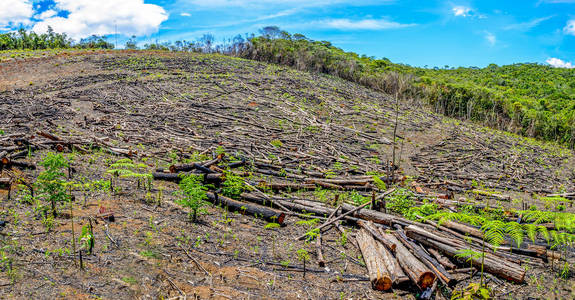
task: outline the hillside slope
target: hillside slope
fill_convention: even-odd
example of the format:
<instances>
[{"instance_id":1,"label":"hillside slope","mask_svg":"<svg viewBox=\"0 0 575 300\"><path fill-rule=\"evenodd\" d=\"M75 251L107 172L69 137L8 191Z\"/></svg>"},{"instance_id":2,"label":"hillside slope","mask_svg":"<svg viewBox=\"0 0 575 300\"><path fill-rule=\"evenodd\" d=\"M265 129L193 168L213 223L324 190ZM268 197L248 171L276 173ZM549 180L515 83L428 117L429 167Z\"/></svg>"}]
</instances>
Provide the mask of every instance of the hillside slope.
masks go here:
<instances>
[{"instance_id":1,"label":"hillside slope","mask_svg":"<svg viewBox=\"0 0 575 300\"><path fill-rule=\"evenodd\" d=\"M545 140L557 141L573 148L575 144L575 79L575 70L558 68L537 64L517 64L504 66L490 65L484 68L469 67L449 68L421 68L392 62L387 59L378 59L350 52L346 52L326 41L314 41L297 34L292 36L284 32L282 38L270 38L263 36L250 39L239 52L239 56L270 62L293 66L301 70L308 70L332 74L381 91L400 94L405 98L417 98L433 107L435 112L465 120L472 120L491 127Z\"/></svg>"},{"instance_id":2,"label":"hillside slope","mask_svg":"<svg viewBox=\"0 0 575 300\"><path fill-rule=\"evenodd\" d=\"M453 120L431 112L419 103L401 101L397 107L394 98L333 76L308 73L274 65L217 55L135 51L111 51L107 52L85 52L1 63L0 125L3 135L41 138L37 132L44 132L82 145L91 144L130 150L133 159L145 164L148 171L168 168L171 164L209 159L220 153L266 163L299 168L330 176L357 174L385 175L392 157L395 117L398 112L396 159L406 189L416 182L427 192L483 202L481 195L469 193L473 189L508 195L515 200L503 205L515 207L529 205L546 206L536 195L570 191L575 184L575 160L571 150ZM184 294L207 298L406 298L418 293L414 286L384 294L371 290L365 280L366 273L358 250L335 229L324 233L325 253L330 270L318 269L314 254L308 264L313 266L304 279L300 269L282 269L282 265L301 266L296 250L315 248L294 238L307 232L309 225L290 215L286 227L266 229L264 221L210 206L197 225L188 222L185 209L175 203L177 184L155 181L151 192L136 188L134 181L118 178L118 193L74 189L75 200L82 199L74 209L76 235L91 217L95 221L95 254L85 257L86 270L81 272L75 268L69 251L72 225L68 215L53 219L52 231L45 231L46 223L35 206L24 201L4 201L3 218L8 221L2 253L5 261L11 261L13 272L2 272L0 276L3 297L52 298L60 297L145 298L172 297ZM104 150L85 153L75 150L73 164L77 181L110 180L106 170L119 158ZM544 292L533 285L518 286L505 282L497 285L497 294L515 290L517 294L549 296L551 292L569 295L571 286L561 284ZM329 202L338 194L349 201L357 198L357 192L320 190L315 192L288 191L280 195ZM41 169L21 172L4 169L2 175L33 182ZM254 185L275 180L273 176L255 172L248 177ZM117 221L105 225L98 217L102 210L114 212ZM24 160L37 164L50 149L42 149ZM533 267L528 274L539 276L543 267ZM551 283L554 275L545 273L543 280ZM359 192L361 199L369 199L370 193ZM286 177L283 183L294 182Z\"/></svg>"}]
</instances>

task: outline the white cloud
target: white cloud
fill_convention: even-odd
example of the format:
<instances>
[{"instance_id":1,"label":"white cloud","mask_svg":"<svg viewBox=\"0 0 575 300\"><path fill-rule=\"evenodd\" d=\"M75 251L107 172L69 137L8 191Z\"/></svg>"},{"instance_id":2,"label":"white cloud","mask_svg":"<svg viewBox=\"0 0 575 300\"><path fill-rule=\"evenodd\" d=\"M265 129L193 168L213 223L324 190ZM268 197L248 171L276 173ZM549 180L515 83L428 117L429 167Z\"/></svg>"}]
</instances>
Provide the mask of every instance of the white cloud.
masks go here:
<instances>
[{"instance_id":1,"label":"white cloud","mask_svg":"<svg viewBox=\"0 0 575 300\"><path fill-rule=\"evenodd\" d=\"M320 21L319 23L321 26L331 28L343 30L371 30L394 29L408 27L416 25L414 24L403 24L383 19L368 19L360 20L356 21L348 19L327 19L329 20Z\"/></svg>"},{"instance_id":2,"label":"white cloud","mask_svg":"<svg viewBox=\"0 0 575 300\"><path fill-rule=\"evenodd\" d=\"M121 1L113 0L54 0L55 4L54 9L58 11L64 11L68 12L67 17L52 16L40 21L34 25L33 30L37 32L45 32L50 25L56 32L65 32L70 36L77 39L89 36L93 34L102 35L115 34L117 25L117 33L127 35L148 35L157 31L161 23L168 19L168 15L164 9L160 6L151 4L145 4L143 0L125 0Z\"/></svg>"},{"instance_id":3,"label":"white cloud","mask_svg":"<svg viewBox=\"0 0 575 300\"><path fill-rule=\"evenodd\" d=\"M490 45L490 46L494 46L495 45L497 41L496 37L493 33L489 32L485 32L485 38Z\"/></svg>"},{"instance_id":4,"label":"white cloud","mask_svg":"<svg viewBox=\"0 0 575 300\"><path fill-rule=\"evenodd\" d=\"M17 26L23 24L28 24L30 18L34 14L33 10L32 1L28 0L0 0L0 27Z\"/></svg>"},{"instance_id":5,"label":"white cloud","mask_svg":"<svg viewBox=\"0 0 575 300\"><path fill-rule=\"evenodd\" d=\"M472 12L472 9L468 7L462 6L454 6L452 9L453 14L456 16L467 17L471 16Z\"/></svg>"},{"instance_id":6,"label":"white cloud","mask_svg":"<svg viewBox=\"0 0 575 300\"><path fill-rule=\"evenodd\" d=\"M547 63L552 66L558 68L575 68L575 64L574 66L571 62L566 62L560 59L556 58L550 58L546 60L546 64Z\"/></svg>"},{"instance_id":7,"label":"white cloud","mask_svg":"<svg viewBox=\"0 0 575 300\"><path fill-rule=\"evenodd\" d=\"M181 15L179 16L185 17L189 17L192 15L189 13L184 12L179 14Z\"/></svg>"},{"instance_id":8,"label":"white cloud","mask_svg":"<svg viewBox=\"0 0 575 300\"><path fill-rule=\"evenodd\" d=\"M34 16L34 18L41 20L42 20L56 16L58 12L50 9L45 11L40 14Z\"/></svg>"},{"instance_id":9,"label":"white cloud","mask_svg":"<svg viewBox=\"0 0 575 300\"><path fill-rule=\"evenodd\" d=\"M544 17L531 20L531 21L514 24L509 25L504 27L505 30L514 30L527 31L537 26L541 23L552 18L554 16L547 16L549 17Z\"/></svg>"},{"instance_id":10,"label":"white cloud","mask_svg":"<svg viewBox=\"0 0 575 300\"><path fill-rule=\"evenodd\" d=\"M575 19L570 19L572 20L569 20L563 30L564 32L565 33L569 35L575 35Z\"/></svg>"}]
</instances>

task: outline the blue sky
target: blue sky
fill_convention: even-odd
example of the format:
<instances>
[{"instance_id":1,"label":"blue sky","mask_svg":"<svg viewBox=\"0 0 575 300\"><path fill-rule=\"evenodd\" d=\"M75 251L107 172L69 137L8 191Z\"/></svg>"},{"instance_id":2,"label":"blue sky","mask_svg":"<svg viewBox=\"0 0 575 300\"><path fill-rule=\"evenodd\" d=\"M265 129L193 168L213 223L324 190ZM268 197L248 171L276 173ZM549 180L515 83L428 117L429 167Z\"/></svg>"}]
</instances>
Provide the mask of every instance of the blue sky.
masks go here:
<instances>
[{"instance_id":1,"label":"blue sky","mask_svg":"<svg viewBox=\"0 0 575 300\"><path fill-rule=\"evenodd\" d=\"M452 0L407 1L401 0L360 1L334 0L255 0L249 1L231 0L12 0L0 0L0 30L8 31L22 26L39 31L45 30L49 24L57 31L64 31L77 38L92 34L113 34L117 30L121 44L128 35L137 34L141 43L156 41L195 40L205 33L213 33L219 41L237 34L253 33L263 26L275 25L292 33L302 33L314 40L327 40L346 50L417 66L485 66L492 62L500 65L521 62L549 63L559 67L573 67L575 63L575 0L491 1Z\"/></svg>"}]
</instances>

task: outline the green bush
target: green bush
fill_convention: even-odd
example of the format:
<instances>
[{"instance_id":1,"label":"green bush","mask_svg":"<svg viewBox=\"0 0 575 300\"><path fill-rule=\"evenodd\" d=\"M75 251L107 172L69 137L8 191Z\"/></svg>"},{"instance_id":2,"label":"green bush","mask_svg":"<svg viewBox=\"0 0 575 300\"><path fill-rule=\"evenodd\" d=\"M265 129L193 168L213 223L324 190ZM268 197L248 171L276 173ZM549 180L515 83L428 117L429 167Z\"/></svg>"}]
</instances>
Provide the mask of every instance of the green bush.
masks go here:
<instances>
[{"instance_id":1,"label":"green bush","mask_svg":"<svg viewBox=\"0 0 575 300\"><path fill-rule=\"evenodd\" d=\"M63 202L69 201L70 197L66 191L66 186L67 184L65 171L69 166L69 161L61 154L48 153L44 160L39 164L45 168L38 176L35 184L38 190L38 197L50 203L52 207L52 213L55 218L57 214L57 204Z\"/></svg>"},{"instance_id":2,"label":"green bush","mask_svg":"<svg viewBox=\"0 0 575 300\"><path fill-rule=\"evenodd\" d=\"M179 184L179 189L178 194L182 197L175 202L181 205L190 209L189 216L190 220L194 223L197 219L197 215L204 211L204 207L208 203L204 200L207 199L206 191L209 189L201 184L201 179L199 176L191 175L184 175L181 180Z\"/></svg>"}]
</instances>

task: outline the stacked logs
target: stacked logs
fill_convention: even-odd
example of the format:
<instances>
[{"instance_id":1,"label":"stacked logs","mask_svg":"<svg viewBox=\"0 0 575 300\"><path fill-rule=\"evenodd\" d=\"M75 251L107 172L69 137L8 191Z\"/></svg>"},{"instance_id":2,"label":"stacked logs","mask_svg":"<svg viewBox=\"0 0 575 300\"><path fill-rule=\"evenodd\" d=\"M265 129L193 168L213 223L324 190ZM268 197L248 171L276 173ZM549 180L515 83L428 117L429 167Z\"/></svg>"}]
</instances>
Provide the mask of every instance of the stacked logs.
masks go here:
<instances>
[{"instance_id":1,"label":"stacked logs","mask_svg":"<svg viewBox=\"0 0 575 300\"><path fill-rule=\"evenodd\" d=\"M355 222L361 229L356 238L366 263L373 287L387 289L391 286L401 284L407 277L422 290L431 288L436 279L451 287L456 281L451 274L457 265L468 266L464 258L461 262L457 255L460 251L472 248L480 253L481 248L480 239L471 240L465 236L481 234L479 230L471 226L454 222L434 226L418 223L396 216L365 208L342 205L334 210L319 202L299 199L284 199L277 197L265 197L252 193L243 193L241 199L254 203L286 209L290 212L310 212L323 217L340 214L342 220ZM553 251L533 251L528 249L534 245L526 245L525 249L514 248L510 246L501 246L499 252L494 252L488 246L483 263L485 271L510 281L519 283L524 282L525 270L520 263L526 254L534 259L545 259ZM473 259L473 266L480 269L481 260ZM319 229L326 230L327 226L321 225Z\"/></svg>"},{"instance_id":2,"label":"stacked logs","mask_svg":"<svg viewBox=\"0 0 575 300\"><path fill-rule=\"evenodd\" d=\"M46 131L37 131L35 135L28 135L16 133L0 137L0 171L5 168L30 169L34 169L37 167L32 163L21 160L32 154L33 151L42 150L50 150L59 152L72 151L76 151L80 153L88 153L87 147L95 147L105 149L112 154L122 156L131 157L137 153L131 150L114 147L103 140L95 137L91 141L83 140L76 140L60 137Z\"/></svg>"},{"instance_id":3,"label":"stacked logs","mask_svg":"<svg viewBox=\"0 0 575 300\"><path fill-rule=\"evenodd\" d=\"M252 192L241 194L242 202L220 196L216 193L208 193L208 198L212 203L224 205L233 210L239 210L245 213L262 217L267 220L281 223L286 215L312 214L319 219L324 220L323 224L313 230L317 231L318 264L325 265L321 248L321 235L333 225L340 230L341 222L350 222L357 225L360 229L355 236L356 244L361 251L372 287L378 290L388 290L396 286L411 282L427 295L431 295L439 280L445 287L452 287L457 281L455 274L458 267L468 268L469 264L465 258L458 258L458 254L469 249L479 252L485 252L484 259L472 258L473 267L484 270L489 273L513 282L522 283L525 279L525 268L520 265L525 257L543 261L554 255L553 251L531 244L523 245L519 248L505 245L499 247L483 242L483 232L477 228L457 222L446 222L439 224L426 220L422 223L409 220L399 216L368 208L368 205L383 201L393 190L373 197L372 201L359 206L343 203L335 208L324 203L298 198L289 198L265 194L254 188ZM301 190L312 190L318 187L337 190L361 189L374 192L374 177L366 175L348 174L344 177L328 178L321 173L313 170L299 169L297 171L286 166L276 166L263 162L242 160L237 166L247 166L249 172L263 174L275 177L289 178L290 183L256 183L245 181L248 186L268 187L273 191L280 191L288 189ZM184 173L203 174L206 181L219 182L226 180L223 170L230 166L218 165L222 160L222 156L213 160L185 165L174 165L167 170L154 173L154 179L178 182ZM231 171L238 175L248 175L248 171ZM309 235L302 235L297 240L308 239ZM393 181L402 180L394 177Z\"/></svg>"}]
</instances>

